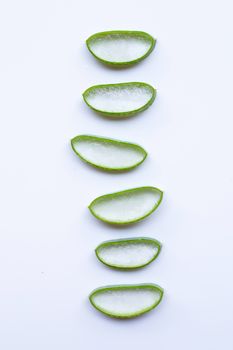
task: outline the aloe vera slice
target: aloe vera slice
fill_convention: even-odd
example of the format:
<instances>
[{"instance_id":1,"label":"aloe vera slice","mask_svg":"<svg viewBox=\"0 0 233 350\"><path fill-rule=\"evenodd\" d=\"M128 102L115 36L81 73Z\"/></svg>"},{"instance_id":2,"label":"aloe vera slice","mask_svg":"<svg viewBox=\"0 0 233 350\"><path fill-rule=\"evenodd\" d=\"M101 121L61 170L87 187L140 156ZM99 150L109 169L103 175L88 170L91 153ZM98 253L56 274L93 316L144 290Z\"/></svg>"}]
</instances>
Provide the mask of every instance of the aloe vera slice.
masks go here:
<instances>
[{"instance_id":1,"label":"aloe vera slice","mask_svg":"<svg viewBox=\"0 0 233 350\"><path fill-rule=\"evenodd\" d=\"M111 317L120 318L130 318L138 316L150 311L156 307L161 301L163 296L163 289L157 285L153 284L140 284L138 285L123 285L107 286L96 289L90 294L89 299L92 305L99 311Z\"/></svg>"},{"instance_id":2,"label":"aloe vera slice","mask_svg":"<svg viewBox=\"0 0 233 350\"><path fill-rule=\"evenodd\" d=\"M75 137L71 140L71 145L74 151L81 159L85 161L89 164L96 167L106 170L114 171L118 171L129 170L137 166L143 162L147 156L147 152L140 146L135 144L112 139L105 138L96 136L84 135L80 135Z\"/></svg>"},{"instance_id":3,"label":"aloe vera slice","mask_svg":"<svg viewBox=\"0 0 233 350\"><path fill-rule=\"evenodd\" d=\"M157 188L147 186L149 187L142 187L130 189L123 191L109 194L98 197L94 200L93 200L89 206L89 209L94 216L98 219L108 223L115 224L128 224L137 222L145 218L155 211L161 202L163 197L163 192Z\"/></svg>"},{"instance_id":4,"label":"aloe vera slice","mask_svg":"<svg viewBox=\"0 0 233 350\"><path fill-rule=\"evenodd\" d=\"M83 94L84 100L89 107L95 111L102 114L102 115L119 118L120 117L127 117L133 115L146 109L154 102L156 94L156 90L150 85L145 83L139 82L130 82L126 83L97 85L88 88Z\"/></svg>"},{"instance_id":5,"label":"aloe vera slice","mask_svg":"<svg viewBox=\"0 0 233 350\"><path fill-rule=\"evenodd\" d=\"M153 51L156 41L152 36L147 33L139 31L110 31L97 33L91 36L87 39L86 44L88 49L92 54L95 58L104 63L115 66L125 66L134 64L144 59Z\"/></svg>"},{"instance_id":6,"label":"aloe vera slice","mask_svg":"<svg viewBox=\"0 0 233 350\"><path fill-rule=\"evenodd\" d=\"M156 240L152 238L146 237L136 237L138 238L133 238L113 240L104 242L99 245L95 250L96 255L99 260L104 264L110 267L121 269L133 269L143 267L151 263L159 255L161 248L161 243Z\"/></svg>"}]
</instances>

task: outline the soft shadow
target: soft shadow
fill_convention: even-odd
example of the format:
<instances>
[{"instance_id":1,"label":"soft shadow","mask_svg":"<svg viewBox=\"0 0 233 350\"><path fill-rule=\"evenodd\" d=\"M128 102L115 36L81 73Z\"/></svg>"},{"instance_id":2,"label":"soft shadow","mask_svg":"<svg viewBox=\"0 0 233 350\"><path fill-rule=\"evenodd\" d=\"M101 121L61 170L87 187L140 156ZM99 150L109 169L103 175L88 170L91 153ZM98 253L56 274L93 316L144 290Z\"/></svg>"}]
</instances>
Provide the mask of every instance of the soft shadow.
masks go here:
<instances>
[{"instance_id":1,"label":"soft shadow","mask_svg":"<svg viewBox=\"0 0 233 350\"><path fill-rule=\"evenodd\" d=\"M128 173L130 173L133 171L137 171L140 166L142 163L135 167L135 168L123 170L106 170L93 166L90 164L81 159L78 155L76 155L71 146L70 144L71 153L72 153L71 157L74 162L76 161L78 164L82 165L88 169L92 170L94 172L101 173L109 175L120 175Z\"/></svg>"},{"instance_id":2,"label":"soft shadow","mask_svg":"<svg viewBox=\"0 0 233 350\"><path fill-rule=\"evenodd\" d=\"M85 104L87 109L88 109L91 115L97 118L100 118L104 120L108 120L110 122L121 122L132 119L136 118L141 114L147 112L145 111L147 110L136 113L135 113L130 116L117 117L107 116L99 112L93 110Z\"/></svg>"},{"instance_id":3,"label":"soft shadow","mask_svg":"<svg viewBox=\"0 0 233 350\"><path fill-rule=\"evenodd\" d=\"M102 62L94 57L91 53L90 53L92 61L92 64L94 64L98 67L104 68L108 69L112 71L120 71L129 70L134 69L132 68L139 66L137 65L143 64L143 61L140 61L132 64L126 65L128 64L122 65L113 65ZM94 60L95 62L95 63L93 62Z\"/></svg>"},{"instance_id":4,"label":"soft shadow","mask_svg":"<svg viewBox=\"0 0 233 350\"><path fill-rule=\"evenodd\" d=\"M136 224L137 227L142 227L147 222L152 219L155 220L156 218L152 216L155 216L157 212L157 211L161 211L161 210L160 206L157 210L156 208L156 212L151 214L151 215L140 221L132 223L127 224L123 224L117 225L119 224L113 224L102 221L98 219L91 213L90 213L93 219L94 221L94 219L98 221L100 225L102 225L105 227L114 228L117 230L129 230L134 228ZM161 204L162 206L162 203Z\"/></svg>"},{"instance_id":5,"label":"soft shadow","mask_svg":"<svg viewBox=\"0 0 233 350\"><path fill-rule=\"evenodd\" d=\"M97 257L96 258L98 261L102 266L104 268L109 270L120 274L123 273L130 273L131 275L138 274L138 272L146 271L146 270L151 268L150 264L151 265L154 264L158 258L156 258L156 260L151 262L151 263L143 267L140 267L132 269L120 269L108 266L100 262ZM140 237L139 235L138 237Z\"/></svg>"},{"instance_id":6,"label":"soft shadow","mask_svg":"<svg viewBox=\"0 0 233 350\"><path fill-rule=\"evenodd\" d=\"M139 316L133 318L123 319L111 317L104 314L94 308L91 304L89 300L87 300L86 302L87 304L88 302L90 311L92 310L94 316L95 315L100 319L105 320L116 323L125 323L125 322L129 323L133 323L140 322L141 319L149 319L152 317L158 317L159 314L162 310L162 305L164 300L162 300L160 304L154 309L146 313Z\"/></svg>"}]
</instances>

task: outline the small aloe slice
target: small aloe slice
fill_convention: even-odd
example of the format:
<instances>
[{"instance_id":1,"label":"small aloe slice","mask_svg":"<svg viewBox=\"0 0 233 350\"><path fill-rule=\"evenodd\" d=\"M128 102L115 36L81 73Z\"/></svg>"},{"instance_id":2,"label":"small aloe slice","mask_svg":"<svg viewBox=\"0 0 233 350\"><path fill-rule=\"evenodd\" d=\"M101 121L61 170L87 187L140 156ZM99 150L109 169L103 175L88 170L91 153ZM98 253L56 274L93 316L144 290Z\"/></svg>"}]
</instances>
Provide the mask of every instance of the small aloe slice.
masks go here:
<instances>
[{"instance_id":1,"label":"small aloe slice","mask_svg":"<svg viewBox=\"0 0 233 350\"><path fill-rule=\"evenodd\" d=\"M94 216L98 219L108 223L115 224L128 224L137 222L145 218L155 211L161 202L163 196L163 192L157 188L147 186L149 187L143 187L135 188L119 192L109 194L101 196L92 201L90 205L89 204L89 209Z\"/></svg>"},{"instance_id":2,"label":"small aloe slice","mask_svg":"<svg viewBox=\"0 0 233 350\"><path fill-rule=\"evenodd\" d=\"M161 248L161 243L154 239L147 237L136 237L138 238L133 238L114 240L104 242L99 245L95 250L96 255L99 260L104 264L111 267L121 269L133 269L143 267L147 265L157 258L160 252Z\"/></svg>"},{"instance_id":3,"label":"small aloe slice","mask_svg":"<svg viewBox=\"0 0 233 350\"><path fill-rule=\"evenodd\" d=\"M88 38L86 42L87 48L91 52L93 56L102 62L107 64L120 67L134 64L144 59L153 51L156 41L152 36L147 33L139 31L109 31L97 33Z\"/></svg>"},{"instance_id":4,"label":"small aloe slice","mask_svg":"<svg viewBox=\"0 0 233 350\"><path fill-rule=\"evenodd\" d=\"M143 162L147 156L147 152L143 148L138 145L131 143L96 136L84 135L80 135L75 137L71 140L71 145L74 151L80 158L88 163L93 166L106 170L114 171L118 171L129 170L137 166Z\"/></svg>"},{"instance_id":5,"label":"small aloe slice","mask_svg":"<svg viewBox=\"0 0 233 350\"><path fill-rule=\"evenodd\" d=\"M157 285L153 284L140 284L138 285L125 285L107 286L96 289L90 294L89 298L92 305L99 311L111 317L120 318L130 318L138 316L150 311L156 307L161 301L163 296L163 289Z\"/></svg>"},{"instance_id":6,"label":"small aloe slice","mask_svg":"<svg viewBox=\"0 0 233 350\"><path fill-rule=\"evenodd\" d=\"M103 115L117 118L121 117L122 118L130 116L142 111L146 109L154 102L156 94L156 90L150 85L145 83L139 82L130 82L126 83L97 85L88 88L83 94L84 100L89 107L95 111Z\"/></svg>"}]
</instances>

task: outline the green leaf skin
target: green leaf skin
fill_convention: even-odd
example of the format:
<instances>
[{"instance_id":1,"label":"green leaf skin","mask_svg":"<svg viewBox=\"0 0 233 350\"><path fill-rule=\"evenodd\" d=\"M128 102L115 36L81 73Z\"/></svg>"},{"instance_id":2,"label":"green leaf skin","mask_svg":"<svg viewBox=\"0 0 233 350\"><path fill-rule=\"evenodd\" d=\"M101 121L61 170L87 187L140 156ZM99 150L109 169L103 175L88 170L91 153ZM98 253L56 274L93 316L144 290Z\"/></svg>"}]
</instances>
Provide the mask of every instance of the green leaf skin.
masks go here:
<instances>
[{"instance_id":1,"label":"green leaf skin","mask_svg":"<svg viewBox=\"0 0 233 350\"><path fill-rule=\"evenodd\" d=\"M113 67L120 68L127 67L132 65L138 63L148 57L154 49L156 41L151 35L145 32L139 31L135 31L115 30L117 31L112 31L100 32L95 34L91 36L86 40L86 44L88 49L93 56L98 60L103 63ZM121 61L109 60L105 59L99 55L97 55L93 46L96 42L100 42L102 40L116 40L117 38L128 39L134 38L148 43L149 44L148 48L145 53L140 56L136 57L133 59L126 61Z\"/></svg>"},{"instance_id":2,"label":"green leaf skin","mask_svg":"<svg viewBox=\"0 0 233 350\"><path fill-rule=\"evenodd\" d=\"M109 84L96 85L89 88L83 93L83 98L85 102L91 109L100 114L106 117L116 118L116 119L129 117L139 113L149 108L153 103L155 99L156 95L156 90L150 85L146 83L142 82L129 82L125 83ZM113 93L115 89L115 91L122 91L129 90L136 91L136 89L141 92L143 88L145 92L149 92L151 96L146 103L142 105L135 109L131 109L124 111L115 111L117 112L97 108L92 105L89 100L91 96L96 95L100 95L109 92ZM128 98L130 102L130 98L128 94Z\"/></svg>"},{"instance_id":3,"label":"green leaf skin","mask_svg":"<svg viewBox=\"0 0 233 350\"><path fill-rule=\"evenodd\" d=\"M97 136L85 135L78 135L71 140L71 146L74 152L84 161L90 165L103 170L107 171L111 171L118 172L130 170L140 165L145 160L147 156L147 152L140 146L136 144L118 140L101 137ZM78 145L82 142L84 142L96 144L102 146L113 146L120 149L118 150L122 152L125 150L126 152L130 150L137 152L141 159L139 161L135 162L129 166L112 166L106 164L105 166L97 163L92 162L83 155L82 152L78 151Z\"/></svg>"},{"instance_id":4,"label":"green leaf skin","mask_svg":"<svg viewBox=\"0 0 233 350\"><path fill-rule=\"evenodd\" d=\"M135 188L109 194L98 197L91 202L89 206L89 209L93 216L102 221L110 224L119 225L130 224L135 223L144 219L151 214L157 209L161 202L163 197L163 192L159 189L154 187L147 186L143 187ZM155 199L153 199L153 205L150 203L149 208L139 215L135 216L135 211L132 210L133 204L134 206L136 202L136 210L138 210L145 207L146 203L145 202L152 202L152 200L147 198L142 198L138 200L139 195L141 198L143 195L150 196L152 195L158 197ZM129 211L132 218L125 219L125 216ZM123 211L116 219L116 210ZM110 207L115 205L115 209L111 210L113 214L109 213ZM98 213L101 211L103 212L103 207L104 207L105 214L107 210L107 215ZM123 209L123 206L126 202L126 205ZM100 209L97 208L100 207Z\"/></svg>"},{"instance_id":5,"label":"green leaf skin","mask_svg":"<svg viewBox=\"0 0 233 350\"><path fill-rule=\"evenodd\" d=\"M101 262L107 266L113 268L123 270L130 270L144 267L148 265L157 258L160 253L162 246L160 242L152 238L146 237L136 237L134 238L133 238L113 240L106 241L100 244L95 250L96 255L100 262ZM144 245L151 246L151 247L157 249L153 252L153 256L149 258L146 262L140 264L132 265L123 265L123 263L119 264L114 264L107 261L102 257L103 255L104 254L100 252L109 248L116 248L120 250L123 247L132 247L132 245L140 247L140 246ZM143 253L142 251L134 252L134 254L138 254L142 255ZM131 258L132 260L132 255Z\"/></svg>"},{"instance_id":6,"label":"green leaf skin","mask_svg":"<svg viewBox=\"0 0 233 350\"><path fill-rule=\"evenodd\" d=\"M133 318L144 314L152 310L159 305L163 297L164 291L160 286L153 284L148 284L126 285L105 286L96 289L89 295L89 299L93 307L99 311L106 315L114 318L125 319ZM120 301L120 292L126 293L125 296L127 296L127 293L133 292L139 293L140 298L140 293L144 292L154 294L154 302L150 301L147 306L139 308L139 304L136 310L132 311L132 309L127 311L121 312L116 311L113 310L114 306L106 307L100 306L101 303L103 305L104 301L98 300L98 298L105 295L108 299L108 305L111 297L114 305L114 293L119 293L115 304L118 305L117 307L119 308L119 304L125 304L127 298L122 297ZM131 301L128 296L129 304ZM123 307L127 308L127 306L123 305ZM140 303L140 300L137 302Z\"/></svg>"}]
</instances>

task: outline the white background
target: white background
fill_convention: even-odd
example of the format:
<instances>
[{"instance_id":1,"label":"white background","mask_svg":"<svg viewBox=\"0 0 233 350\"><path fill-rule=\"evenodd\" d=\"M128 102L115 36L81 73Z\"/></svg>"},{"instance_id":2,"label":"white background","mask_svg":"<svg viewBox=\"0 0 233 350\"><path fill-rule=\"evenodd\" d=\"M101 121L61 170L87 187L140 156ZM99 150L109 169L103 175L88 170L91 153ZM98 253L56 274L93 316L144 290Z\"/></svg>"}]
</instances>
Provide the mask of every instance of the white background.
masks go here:
<instances>
[{"instance_id":1,"label":"white background","mask_svg":"<svg viewBox=\"0 0 233 350\"><path fill-rule=\"evenodd\" d=\"M193 1L182 0L138 1L122 0L113 1L43 0L6 0L1 2L0 17L0 116L1 120L0 135L0 232L0 346L2 350L132 349L137 350L147 347L163 350L177 349L182 350L232 350L233 296L232 268L233 264L232 202L233 188L232 149L233 144L232 71L233 54L232 45L232 1L199 0ZM103 224L92 217L87 208L90 201L101 194L142 185L153 185L165 190L164 201L155 214L137 225L118 229ZM146 81L158 88L158 95L153 107L141 114L128 120L112 121L101 118L89 110L82 100L81 93L92 84L134 81ZM71 151L69 140L80 132L113 137L139 143L148 150L149 156L145 163L130 173L110 174L97 171L82 163ZM88 295L91 290L99 286L108 284L154 282L164 287L165 295L163 302L156 310L140 318L129 321L112 320L100 314L89 305ZM97 63L85 48L85 39L95 32L113 29L133 29L147 31L158 39L155 51L148 59L133 68L122 70L113 70ZM135 272L112 271L98 262L94 254L94 249L102 240L147 234L163 242L163 250L158 260L146 268Z\"/></svg>"}]
</instances>

